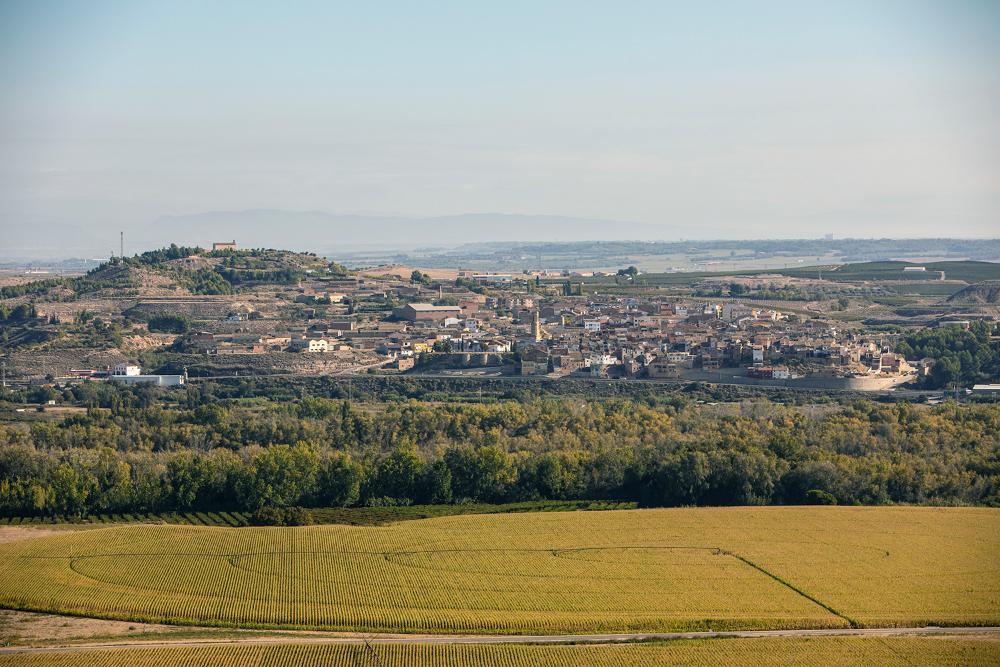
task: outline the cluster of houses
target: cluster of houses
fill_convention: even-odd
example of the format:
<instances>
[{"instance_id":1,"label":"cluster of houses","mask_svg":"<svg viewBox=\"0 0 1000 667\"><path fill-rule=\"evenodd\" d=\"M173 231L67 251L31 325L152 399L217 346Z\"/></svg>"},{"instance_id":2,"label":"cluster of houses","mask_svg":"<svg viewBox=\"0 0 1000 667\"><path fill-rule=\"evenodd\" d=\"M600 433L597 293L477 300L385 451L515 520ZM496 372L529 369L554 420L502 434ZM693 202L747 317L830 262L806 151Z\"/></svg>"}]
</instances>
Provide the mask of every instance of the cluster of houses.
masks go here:
<instances>
[{"instance_id":1,"label":"cluster of houses","mask_svg":"<svg viewBox=\"0 0 1000 667\"><path fill-rule=\"evenodd\" d=\"M447 355L459 355L474 366L484 363L474 355L498 355L503 372L558 377L570 375L615 378L708 378L724 369L733 369L748 378L763 380L792 380L802 377L874 377L908 379L929 369L928 362L909 362L892 352L893 337L839 329L830 323L786 314L774 309L738 302L632 296L562 296L557 290L491 274L474 276L475 284L491 286L481 294L467 288L467 279L448 286L358 279L336 285L336 293L304 284L300 290L307 303L314 299L338 306L331 317L311 319L280 332L191 333L187 343L197 351L216 355L285 352L312 354L359 351L380 355L386 369L405 371ZM391 311L346 310L344 303L364 304L373 294L399 302Z\"/></svg>"},{"instance_id":2,"label":"cluster of houses","mask_svg":"<svg viewBox=\"0 0 1000 667\"><path fill-rule=\"evenodd\" d=\"M519 346L522 374L587 374L599 377L700 378L725 368L738 369L749 378L787 380L806 375L906 377L915 372L911 365L890 350L893 342L883 337L840 331L824 323L788 317L777 310L743 304L613 297L579 302L559 301L543 304L537 311L538 325L547 333L539 339Z\"/></svg>"}]
</instances>

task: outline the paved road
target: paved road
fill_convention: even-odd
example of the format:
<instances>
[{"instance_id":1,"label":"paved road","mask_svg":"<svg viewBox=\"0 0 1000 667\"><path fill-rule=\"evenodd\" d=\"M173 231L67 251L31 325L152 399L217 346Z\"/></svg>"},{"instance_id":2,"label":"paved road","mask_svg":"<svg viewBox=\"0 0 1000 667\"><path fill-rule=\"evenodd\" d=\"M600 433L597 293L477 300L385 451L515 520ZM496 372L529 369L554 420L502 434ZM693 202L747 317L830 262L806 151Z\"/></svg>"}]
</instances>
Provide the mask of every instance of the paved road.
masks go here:
<instances>
[{"instance_id":1,"label":"paved road","mask_svg":"<svg viewBox=\"0 0 1000 667\"><path fill-rule=\"evenodd\" d=\"M0 654L17 654L91 651L95 650L245 645L308 644L347 644L351 645L372 644L534 644L579 643L603 644L636 641L662 640L742 638L838 636L874 636L969 635L1000 634L1000 626L980 627L947 627L845 629L799 629L760 631L659 633L575 635L429 635L287 632L266 636L248 634L246 638L196 638L170 639L168 635L156 640L136 640L40 647L0 647Z\"/></svg>"}]
</instances>

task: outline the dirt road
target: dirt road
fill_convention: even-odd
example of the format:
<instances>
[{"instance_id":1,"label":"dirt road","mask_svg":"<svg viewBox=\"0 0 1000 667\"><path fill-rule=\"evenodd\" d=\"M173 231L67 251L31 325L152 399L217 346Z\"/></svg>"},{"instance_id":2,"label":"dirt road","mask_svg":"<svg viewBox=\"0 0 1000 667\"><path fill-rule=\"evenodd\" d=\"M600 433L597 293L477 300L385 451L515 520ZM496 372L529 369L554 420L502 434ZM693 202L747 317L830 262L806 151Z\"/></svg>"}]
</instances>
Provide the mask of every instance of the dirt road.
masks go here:
<instances>
[{"instance_id":1,"label":"dirt road","mask_svg":"<svg viewBox=\"0 0 1000 667\"><path fill-rule=\"evenodd\" d=\"M165 638L149 640L136 639L42 647L0 647L0 654L13 654L82 652L95 650L238 645L313 644L531 644L580 643L602 644L633 641L699 639L836 636L907 636L974 637L1000 641L1000 627L949 627L842 629L816 629L755 631L664 633L573 635L426 635L295 632L287 632L264 636L249 634L244 638Z\"/></svg>"}]
</instances>

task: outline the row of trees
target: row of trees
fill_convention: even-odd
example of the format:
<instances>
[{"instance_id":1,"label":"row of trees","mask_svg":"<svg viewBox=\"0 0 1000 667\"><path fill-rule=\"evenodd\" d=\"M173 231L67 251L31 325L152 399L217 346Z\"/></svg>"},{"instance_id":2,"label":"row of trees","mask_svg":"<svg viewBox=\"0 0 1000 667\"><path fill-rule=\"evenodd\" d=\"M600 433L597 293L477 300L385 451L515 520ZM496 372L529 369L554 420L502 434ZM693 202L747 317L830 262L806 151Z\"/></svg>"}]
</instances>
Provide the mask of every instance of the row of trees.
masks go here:
<instances>
[{"instance_id":1,"label":"row of trees","mask_svg":"<svg viewBox=\"0 0 1000 667\"><path fill-rule=\"evenodd\" d=\"M219 400L192 387L166 404L156 392L95 384L76 388L89 410L59 421L39 420L24 426L0 426L0 511L9 514L63 514L336 505L515 501L545 499L631 500L651 505L800 503L824 499L845 503L935 503L1000 504L1000 405L940 406L882 405L866 401L799 408L758 401L726 406L701 406L683 401L655 404L619 400L541 399L484 404L367 404L361 410L347 402L308 397L287 402Z\"/></svg>"},{"instance_id":2,"label":"row of trees","mask_svg":"<svg viewBox=\"0 0 1000 667\"><path fill-rule=\"evenodd\" d=\"M402 446L382 458L357 458L346 452L302 443L234 451L230 450L121 453L108 449L41 452L23 444L0 449L0 513L9 516L229 510L255 511L263 507L383 505L466 502L509 502L548 499L633 500L648 506L723 505L830 502L881 504L896 502L999 502L995 463L992 478L968 470L963 478L934 480L941 471L937 466L838 457L792 463L765 451L713 451L683 450L666 454L620 450L592 453L562 451L539 454L511 454L496 446L447 448L440 457L426 458L412 447Z\"/></svg>"}]
</instances>

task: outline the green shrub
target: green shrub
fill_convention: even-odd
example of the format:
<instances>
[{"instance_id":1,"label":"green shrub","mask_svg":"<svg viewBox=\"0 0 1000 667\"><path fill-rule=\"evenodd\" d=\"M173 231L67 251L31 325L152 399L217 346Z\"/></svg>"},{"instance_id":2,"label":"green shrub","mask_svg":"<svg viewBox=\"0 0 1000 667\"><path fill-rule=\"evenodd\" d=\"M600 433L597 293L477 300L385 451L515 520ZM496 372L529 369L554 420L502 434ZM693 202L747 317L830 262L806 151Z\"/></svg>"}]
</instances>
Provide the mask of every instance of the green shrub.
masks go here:
<instances>
[{"instance_id":1,"label":"green shrub","mask_svg":"<svg viewBox=\"0 0 1000 667\"><path fill-rule=\"evenodd\" d=\"M809 489L805 495L805 503L811 505L837 505L837 498L831 493L817 489Z\"/></svg>"},{"instance_id":2,"label":"green shrub","mask_svg":"<svg viewBox=\"0 0 1000 667\"><path fill-rule=\"evenodd\" d=\"M255 511L250 518L250 524L256 526L301 526L313 524L313 518L309 510L299 507L284 508L269 506L265 506Z\"/></svg>"},{"instance_id":3,"label":"green shrub","mask_svg":"<svg viewBox=\"0 0 1000 667\"><path fill-rule=\"evenodd\" d=\"M148 324L149 331L153 332L182 334L187 332L190 328L190 323L188 319L182 315L162 313L153 316L149 319Z\"/></svg>"}]
</instances>

